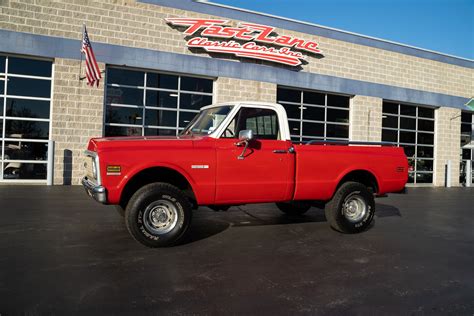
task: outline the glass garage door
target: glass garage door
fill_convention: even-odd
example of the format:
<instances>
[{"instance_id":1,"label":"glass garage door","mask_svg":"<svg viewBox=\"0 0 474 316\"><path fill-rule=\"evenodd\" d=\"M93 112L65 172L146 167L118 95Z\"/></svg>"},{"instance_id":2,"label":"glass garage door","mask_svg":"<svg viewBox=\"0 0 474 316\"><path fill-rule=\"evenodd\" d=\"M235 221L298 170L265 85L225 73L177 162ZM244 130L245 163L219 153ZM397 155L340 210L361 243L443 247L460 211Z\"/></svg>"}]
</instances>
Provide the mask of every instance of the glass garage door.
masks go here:
<instances>
[{"instance_id":1,"label":"glass garage door","mask_svg":"<svg viewBox=\"0 0 474 316\"><path fill-rule=\"evenodd\" d=\"M466 164L471 162L471 167L472 175L471 180L474 184L474 122L473 118L474 116L473 112L461 112L461 138L460 142L461 148L461 155L460 178L460 183L466 183Z\"/></svg>"},{"instance_id":2,"label":"glass garage door","mask_svg":"<svg viewBox=\"0 0 474 316\"><path fill-rule=\"evenodd\" d=\"M409 183L433 183L434 147L434 109L426 107L389 102L383 101L382 141L392 142L404 148L409 164Z\"/></svg>"},{"instance_id":3,"label":"glass garage door","mask_svg":"<svg viewBox=\"0 0 474 316\"><path fill-rule=\"evenodd\" d=\"M176 135L190 122L203 106L212 104L213 94L213 79L192 77L111 67L107 67L106 109L105 122L105 136L131 136Z\"/></svg>"},{"instance_id":4,"label":"glass garage door","mask_svg":"<svg viewBox=\"0 0 474 316\"><path fill-rule=\"evenodd\" d=\"M313 91L300 90L288 88L278 87L277 92L277 102L285 107L287 114L289 123L291 138L295 141L324 140L349 140L349 96L337 95Z\"/></svg>"},{"instance_id":5,"label":"glass garage door","mask_svg":"<svg viewBox=\"0 0 474 316\"><path fill-rule=\"evenodd\" d=\"M0 182L9 182L45 181L47 177L47 143L50 136L51 98L52 78L52 62L48 61L0 55L0 120L1 142L0 165Z\"/></svg>"}]
</instances>

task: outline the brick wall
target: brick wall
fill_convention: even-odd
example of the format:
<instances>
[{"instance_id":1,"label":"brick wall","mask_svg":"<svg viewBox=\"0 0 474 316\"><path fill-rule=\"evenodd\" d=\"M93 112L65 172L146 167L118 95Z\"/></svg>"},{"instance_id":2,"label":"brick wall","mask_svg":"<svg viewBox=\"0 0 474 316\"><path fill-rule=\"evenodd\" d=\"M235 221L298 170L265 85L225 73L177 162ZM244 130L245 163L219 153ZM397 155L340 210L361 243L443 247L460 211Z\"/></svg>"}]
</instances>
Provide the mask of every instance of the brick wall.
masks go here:
<instances>
[{"instance_id":1,"label":"brick wall","mask_svg":"<svg viewBox=\"0 0 474 316\"><path fill-rule=\"evenodd\" d=\"M83 165L83 153L90 138L102 135L103 115L103 102L104 92L103 88L91 88L87 86L85 80L81 81L78 80L79 72L79 61L75 60L61 59L56 59L54 67L54 78L52 110L52 133L51 138L55 141L54 184L79 184L84 172ZM103 69L105 65L99 63L99 68Z\"/></svg>"},{"instance_id":2,"label":"brick wall","mask_svg":"<svg viewBox=\"0 0 474 316\"><path fill-rule=\"evenodd\" d=\"M267 102L276 102L276 90L277 86L274 84L248 80L243 80L221 77L216 80L215 91L215 101L220 102L249 100Z\"/></svg>"},{"instance_id":3,"label":"brick wall","mask_svg":"<svg viewBox=\"0 0 474 316\"><path fill-rule=\"evenodd\" d=\"M447 108L438 108L435 113L435 149L434 156L435 160L434 171L434 177L433 182L435 186L441 186L445 185L445 167L448 161L451 160L452 169L451 186L459 186L460 158L460 133L461 111L457 109Z\"/></svg>"},{"instance_id":4,"label":"brick wall","mask_svg":"<svg viewBox=\"0 0 474 316\"><path fill-rule=\"evenodd\" d=\"M185 47L185 41L181 32L166 25L163 19L167 17L192 17L215 18L211 16L143 3L137 3L133 0L103 0L99 1L83 0L55 1L39 0L2 0L0 4L0 29L76 39L80 39L82 23L86 21L92 41L185 54L194 54ZM276 28L278 33L318 40L325 57L321 59L308 55L308 65L303 66L304 71L416 89L466 97L471 97L474 90L474 71L470 69L374 48ZM209 56L202 51L201 56ZM234 26L239 21L233 21Z\"/></svg>"},{"instance_id":5,"label":"brick wall","mask_svg":"<svg viewBox=\"0 0 474 316\"><path fill-rule=\"evenodd\" d=\"M381 141L382 119L382 99L378 98L362 96L356 96L352 98L350 106L350 129L349 134L350 140L359 141L368 141L379 142Z\"/></svg>"}]
</instances>

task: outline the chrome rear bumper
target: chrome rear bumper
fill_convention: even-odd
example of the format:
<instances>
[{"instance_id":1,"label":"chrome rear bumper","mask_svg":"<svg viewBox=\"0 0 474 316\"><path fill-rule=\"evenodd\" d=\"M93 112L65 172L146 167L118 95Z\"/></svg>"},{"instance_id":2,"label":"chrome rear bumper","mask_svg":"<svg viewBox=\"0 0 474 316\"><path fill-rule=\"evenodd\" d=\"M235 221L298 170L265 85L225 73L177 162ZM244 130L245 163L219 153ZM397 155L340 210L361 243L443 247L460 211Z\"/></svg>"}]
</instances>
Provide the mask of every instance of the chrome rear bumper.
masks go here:
<instances>
[{"instance_id":1,"label":"chrome rear bumper","mask_svg":"<svg viewBox=\"0 0 474 316\"><path fill-rule=\"evenodd\" d=\"M105 187L96 184L91 181L86 177L84 177L81 182L85 189L87 194L92 197L98 202L105 204L107 203L107 193Z\"/></svg>"}]
</instances>

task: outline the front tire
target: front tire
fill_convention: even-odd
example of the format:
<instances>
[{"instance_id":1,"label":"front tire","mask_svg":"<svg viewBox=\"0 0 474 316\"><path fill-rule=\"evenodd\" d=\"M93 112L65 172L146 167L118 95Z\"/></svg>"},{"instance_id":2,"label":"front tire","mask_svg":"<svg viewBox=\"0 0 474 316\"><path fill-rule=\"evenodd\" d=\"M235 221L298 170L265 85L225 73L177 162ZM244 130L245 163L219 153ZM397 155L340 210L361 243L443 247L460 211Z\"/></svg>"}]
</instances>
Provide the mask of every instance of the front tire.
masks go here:
<instances>
[{"instance_id":1,"label":"front tire","mask_svg":"<svg viewBox=\"0 0 474 316\"><path fill-rule=\"evenodd\" d=\"M295 201L291 202L284 202L276 203L276 206L283 212L289 215L293 215L297 216L298 215L302 215L308 211L311 207L311 205L306 202Z\"/></svg>"},{"instance_id":2,"label":"front tire","mask_svg":"<svg viewBox=\"0 0 474 316\"><path fill-rule=\"evenodd\" d=\"M130 200L127 206L125 214L125 221L127 229L134 239L145 246L154 248L168 246L176 244L183 236L187 230L190 224L192 215L192 207L186 196L175 186L165 183L153 183L144 186L135 193Z\"/></svg>"},{"instance_id":3,"label":"front tire","mask_svg":"<svg viewBox=\"0 0 474 316\"><path fill-rule=\"evenodd\" d=\"M373 219L375 211L375 204L373 195L364 184L356 182L346 182L339 187L331 201L328 202L325 207L325 215L331 227L338 231L345 233L358 233L367 229L370 225Z\"/></svg>"}]
</instances>

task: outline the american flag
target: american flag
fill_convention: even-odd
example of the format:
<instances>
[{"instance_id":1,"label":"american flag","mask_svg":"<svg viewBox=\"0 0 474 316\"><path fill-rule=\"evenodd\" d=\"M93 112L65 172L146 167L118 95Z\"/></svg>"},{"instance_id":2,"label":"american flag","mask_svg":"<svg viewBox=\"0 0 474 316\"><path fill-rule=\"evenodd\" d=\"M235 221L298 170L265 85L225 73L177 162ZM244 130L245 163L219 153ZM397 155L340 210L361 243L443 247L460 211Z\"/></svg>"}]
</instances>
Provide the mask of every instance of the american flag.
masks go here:
<instances>
[{"instance_id":1,"label":"american flag","mask_svg":"<svg viewBox=\"0 0 474 316\"><path fill-rule=\"evenodd\" d=\"M81 53L85 54L86 73L86 77L88 82L88 85L93 86L94 84L99 85L99 81L102 77L101 78L101 73L96 60L87 32L85 25L84 28L82 44Z\"/></svg>"}]
</instances>

